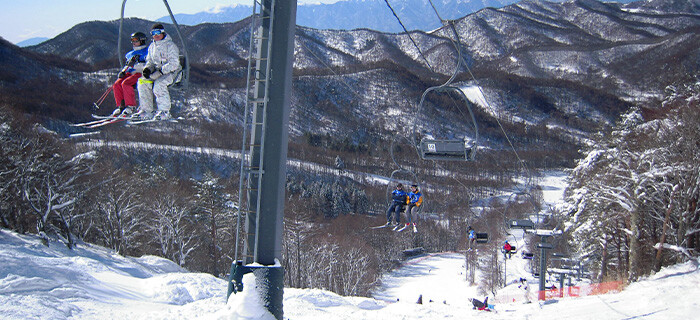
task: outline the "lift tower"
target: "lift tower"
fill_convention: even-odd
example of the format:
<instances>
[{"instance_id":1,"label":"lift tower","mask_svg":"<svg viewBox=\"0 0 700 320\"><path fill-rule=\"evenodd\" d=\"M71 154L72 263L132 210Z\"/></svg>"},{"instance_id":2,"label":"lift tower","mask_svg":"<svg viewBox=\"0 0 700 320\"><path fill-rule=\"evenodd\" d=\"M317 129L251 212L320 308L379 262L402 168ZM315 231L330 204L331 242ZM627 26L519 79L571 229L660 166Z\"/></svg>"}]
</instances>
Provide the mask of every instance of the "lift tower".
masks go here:
<instances>
[{"instance_id":1,"label":"lift tower","mask_svg":"<svg viewBox=\"0 0 700 320\"><path fill-rule=\"evenodd\" d=\"M266 308L278 319L283 319L282 307L284 270L281 264L282 229L287 155L294 40L297 0L254 0L251 28L250 53L244 120L243 149L247 154L241 162L239 191L238 228L236 239L235 260L232 266L229 285L229 294L243 290L242 281L243 274L252 272L255 276L257 289Z\"/></svg>"}]
</instances>

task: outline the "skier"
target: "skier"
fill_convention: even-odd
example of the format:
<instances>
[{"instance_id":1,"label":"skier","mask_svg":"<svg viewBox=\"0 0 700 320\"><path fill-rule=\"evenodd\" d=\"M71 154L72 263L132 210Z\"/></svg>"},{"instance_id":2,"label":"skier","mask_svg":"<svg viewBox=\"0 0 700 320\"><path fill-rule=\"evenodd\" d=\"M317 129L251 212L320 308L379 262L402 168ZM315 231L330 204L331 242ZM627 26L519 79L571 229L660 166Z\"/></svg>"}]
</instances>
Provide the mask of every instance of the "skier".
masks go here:
<instances>
[{"instance_id":1,"label":"skier","mask_svg":"<svg viewBox=\"0 0 700 320\"><path fill-rule=\"evenodd\" d=\"M468 226L467 232L468 234L469 244L469 248L473 247L472 246L476 241L476 236L475 232L472 228L471 226Z\"/></svg>"},{"instance_id":2,"label":"skier","mask_svg":"<svg viewBox=\"0 0 700 320\"><path fill-rule=\"evenodd\" d=\"M419 190L417 185L413 184L410 188L411 189L408 195L408 205L406 209L406 214L407 220L406 227L410 225L416 226L412 219L412 211L415 207L419 207L423 202L423 198L422 194Z\"/></svg>"},{"instance_id":3,"label":"skier","mask_svg":"<svg viewBox=\"0 0 700 320\"><path fill-rule=\"evenodd\" d=\"M472 304L474 309L489 311L491 310L488 307L488 297L485 297L484 301L482 302L479 300L475 298L469 298L469 300Z\"/></svg>"},{"instance_id":4,"label":"skier","mask_svg":"<svg viewBox=\"0 0 700 320\"><path fill-rule=\"evenodd\" d=\"M530 290L526 279L524 278L520 278L520 280L521 284L517 287L523 290L524 299L524 303L531 303L530 298Z\"/></svg>"},{"instance_id":5,"label":"skier","mask_svg":"<svg viewBox=\"0 0 700 320\"><path fill-rule=\"evenodd\" d=\"M133 49L125 55L127 63L125 67L118 73L118 78L113 85L113 92L117 108L112 112L112 117L122 116L126 117L132 114L136 108L136 102L134 88L142 74L142 71L145 66L146 58L148 53L147 38L145 34L141 32L134 32L130 38Z\"/></svg>"},{"instance_id":6,"label":"skier","mask_svg":"<svg viewBox=\"0 0 700 320\"><path fill-rule=\"evenodd\" d=\"M139 112L134 116L138 120L166 120L171 118L170 112L171 106L171 101L168 86L174 82L178 73L182 68L179 61L179 50L173 40L166 34L162 24L157 23L152 26L151 33L153 40L148 49L148 55L146 61L146 65L143 71L143 78L139 81L138 88L141 101L141 106ZM158 111L151 117L153 111L153 96L155 96Z\"/></svg>"},{"instance_id":7,"label":"skier","mask_svg":"<svg viewBox=\"0 0 700 320\"><path fill-rule=\"evenodd\" d=\"M512 246L507 242L509 241L505 241L505 243L503 247L504 252L504 256L509 259L511 258L512 252L511 254Z\"/></svg>"},{"instance_id":8,"label":"skier","mask_svg":"<svg viewBox=\"0 0 700 320\"><path fill-rule=\"evenodd\" d=\"M400 183L398 183L395 190L392 193L392 202L390 206L387 211L387 226L393 222L391 220L392 214L395 214L395 223L397 226L400 222L400 213L404 208L404 207L408 202L408 197L407 193L403 189L403 185Z\"/></svg>"}]
</instances>

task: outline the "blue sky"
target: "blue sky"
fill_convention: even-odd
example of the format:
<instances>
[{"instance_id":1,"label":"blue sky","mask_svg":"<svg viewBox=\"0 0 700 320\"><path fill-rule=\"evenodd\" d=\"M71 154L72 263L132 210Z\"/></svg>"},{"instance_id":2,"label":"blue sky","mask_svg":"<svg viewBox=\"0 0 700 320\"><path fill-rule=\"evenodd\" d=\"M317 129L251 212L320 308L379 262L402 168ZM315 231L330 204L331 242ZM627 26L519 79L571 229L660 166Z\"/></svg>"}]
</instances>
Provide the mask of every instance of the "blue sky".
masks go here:
<instances>
[{"instance_id":1,"label":"blue sky","mask_svg":"<svg viewBox=\"0 0 700 320\"><path fill-rule=\"evenodd\" d=\"M120 19L122 0L1 0L0 5L0 37L13 43L36 37L46 37L51 38L82 22L96 20L107 21ZM231 6L237 4L252 5L253 0L167 0L173 13L194 13L211 10L224 6ZM125 17L136 17L153 20L168 15L162 0L131 0L126 2ZM339 0L297 0L298 4L317 3L333 3Z\"/></svg>"}]
</instances>

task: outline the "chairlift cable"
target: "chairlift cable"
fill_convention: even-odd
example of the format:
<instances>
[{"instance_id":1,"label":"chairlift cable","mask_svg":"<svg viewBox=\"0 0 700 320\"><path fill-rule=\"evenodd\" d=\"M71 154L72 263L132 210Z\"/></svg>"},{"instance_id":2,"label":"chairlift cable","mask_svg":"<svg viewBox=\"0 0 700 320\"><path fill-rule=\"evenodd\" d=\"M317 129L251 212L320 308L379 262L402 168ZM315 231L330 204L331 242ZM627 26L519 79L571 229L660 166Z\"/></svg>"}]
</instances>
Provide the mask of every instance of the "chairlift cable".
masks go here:
<instances>
[{"instance_id":1,"label":"chairlift cable","mask_svg":"<svg viewBox=\"0 0 700 320\"><path fill-rule=\"evenodd\" d=\"M333 74L339 78L340 82L344 84L349 90L354 95L361 100L362 100L363 97L344 80L341 75L336 72L332 67L327 64L319 57L309 48L301 41L296 42L312 55L317 60L325 67L330 70Z\"/></svg>"},{"instance_id":2,"label":"chairlift cable","mask_svg":"<svg viewBox=\"0 0 700 320\"><path fill-rule=\"evenodd\" d=\"M361 100L362 96L354 89L330 66L326 63L317 55L301 41L299 41L300 46L307 51L317 60L325 67L331 71L334 75L338 77L341 82L348 88L351 93ZM392 141L390 149L390 156L393 162L398 168L391 173L389 177L389 181L393 181L396 174L401 172L405 172L410 173L413 177L415 182L418 183L418 178L414 171L409 170L401 166L396 160L393 151L395 141ZM418 210L422 210L422 206L420 206ZM390 193L390 191L387 192Z\"/></svg>"},{"instance_id":3,"label":"chairlift cable","mask_svg":"<svg viewBox=\"0 0 700 320\"><path fill-rule=\"evenodd\" d=\"M411 41L418 51L419 55L421 56L430 70L434 70L430 64L413 38L410 33L402 22L393 8L389 3L388 0L384 0L386 4L405 32Z\"/></svg>"}]
</instances>

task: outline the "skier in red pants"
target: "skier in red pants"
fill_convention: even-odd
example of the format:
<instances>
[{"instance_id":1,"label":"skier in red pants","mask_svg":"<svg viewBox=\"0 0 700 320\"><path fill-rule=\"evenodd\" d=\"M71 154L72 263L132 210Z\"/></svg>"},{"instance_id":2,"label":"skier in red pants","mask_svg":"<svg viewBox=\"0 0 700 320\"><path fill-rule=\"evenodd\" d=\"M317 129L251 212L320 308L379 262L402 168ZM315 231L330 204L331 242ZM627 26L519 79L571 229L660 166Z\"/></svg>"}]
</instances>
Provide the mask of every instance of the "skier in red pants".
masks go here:
<instances>
[{"instance_id":1,"label":"skier in red pants","mask_svg":"<svg viewBox=\"0 0 700 320\"><path fill-rule=\"evenodd\" d=\"M117 107L111 115L115 117L120 115L125 117L131 115L135 110L137 105L135 97L134 87L141 76L141 73L145 65L145 60L148 53L147 38L145 34L141 32L136 32L131 35L131 41L133 49L126 54L127 64L118 75L119 79L116 80L113 86L114 96Z\"/></svg>"}]
</instances>

